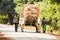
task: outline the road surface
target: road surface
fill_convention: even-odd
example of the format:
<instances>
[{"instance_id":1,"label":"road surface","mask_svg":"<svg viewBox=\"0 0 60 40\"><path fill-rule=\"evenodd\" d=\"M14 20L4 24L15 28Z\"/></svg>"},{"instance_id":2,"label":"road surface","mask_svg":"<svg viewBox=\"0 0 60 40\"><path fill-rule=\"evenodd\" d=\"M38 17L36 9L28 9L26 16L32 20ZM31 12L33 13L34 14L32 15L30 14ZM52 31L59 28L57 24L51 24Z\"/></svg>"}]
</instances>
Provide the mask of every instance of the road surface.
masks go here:
<instances>
[{"instance_id":1,"label":"road surface","mask_svg":"<svg viewBox=\"0 0 60 40\"><path fill-rule=\"evenodd\" d=\"M2 37L6 37L11 39L9 40L56 40L58 39L54 36L49 34L43 33L35 33L35 31L24 29L25 32L21 32L21 30L22 29L18 28L18 32L15 32L14 26L12 26L0 24L0 29L1 33L0 34L1 34L5 35Z\"/></svg>"}]
</instances>

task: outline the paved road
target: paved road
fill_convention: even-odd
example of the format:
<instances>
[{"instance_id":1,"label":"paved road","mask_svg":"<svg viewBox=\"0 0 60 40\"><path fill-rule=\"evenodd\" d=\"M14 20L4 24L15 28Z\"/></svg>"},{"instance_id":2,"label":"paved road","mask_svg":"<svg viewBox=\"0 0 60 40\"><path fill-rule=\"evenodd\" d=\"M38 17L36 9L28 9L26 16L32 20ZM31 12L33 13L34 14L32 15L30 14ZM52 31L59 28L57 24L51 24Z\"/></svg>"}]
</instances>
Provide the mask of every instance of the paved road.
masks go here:
<instances>
[{"instance_id":1,"label":"paved road","mask_svg":"<svg viewBox=\"0 0 60 40\"><path fill-rule=\"evenodd\" d=\"M57 38L55 36L47 34L41 33L35 33L35 31L29 30L24 29L25 32L21 32L21 30L22 29L18 28L18 32L15 32L14 30L14 26L11 26L0 24L0 32L1 30L3 35L4 33L4 37L11 38L13 38L10 40L57 40Z\"/></svg>"}]
</instances>

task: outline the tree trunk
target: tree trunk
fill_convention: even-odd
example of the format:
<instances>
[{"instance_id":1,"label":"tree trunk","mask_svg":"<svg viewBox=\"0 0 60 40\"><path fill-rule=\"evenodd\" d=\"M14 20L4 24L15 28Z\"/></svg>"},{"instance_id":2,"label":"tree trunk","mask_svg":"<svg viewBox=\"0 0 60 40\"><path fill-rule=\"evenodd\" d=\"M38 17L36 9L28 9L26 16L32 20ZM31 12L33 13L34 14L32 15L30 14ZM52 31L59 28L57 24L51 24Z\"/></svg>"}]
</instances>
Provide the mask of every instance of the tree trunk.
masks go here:
<instances>
[{"instance_id":1,"label":"tree trunk","mask_svg":"<svg viewBox=\"0 0 60 40\"><path fill-rule=\"evenodd\" d=\"M13 24L13 18L11 13L8 13L8 21L12 26Z\"/></svg>"}]
</instances>

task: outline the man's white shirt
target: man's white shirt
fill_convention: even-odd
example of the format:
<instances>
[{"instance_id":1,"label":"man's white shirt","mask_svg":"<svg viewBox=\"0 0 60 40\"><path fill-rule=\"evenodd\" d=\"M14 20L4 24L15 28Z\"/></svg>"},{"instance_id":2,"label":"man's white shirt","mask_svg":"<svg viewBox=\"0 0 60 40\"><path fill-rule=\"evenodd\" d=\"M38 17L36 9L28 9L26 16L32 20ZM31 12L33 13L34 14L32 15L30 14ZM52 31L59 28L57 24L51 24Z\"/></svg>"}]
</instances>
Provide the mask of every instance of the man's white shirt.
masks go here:
<instances>
[{"instance_id":1,"label":"man's white shirt","mask_svg":"<svg viewBox=\"0 0 60 40\"><path fill-rule=\"evenodd\" d=\"M23 17L22 17L20 18L19 19L19 24L24 24L24 20L25 21Z\"/></svg>"}]
</instances>

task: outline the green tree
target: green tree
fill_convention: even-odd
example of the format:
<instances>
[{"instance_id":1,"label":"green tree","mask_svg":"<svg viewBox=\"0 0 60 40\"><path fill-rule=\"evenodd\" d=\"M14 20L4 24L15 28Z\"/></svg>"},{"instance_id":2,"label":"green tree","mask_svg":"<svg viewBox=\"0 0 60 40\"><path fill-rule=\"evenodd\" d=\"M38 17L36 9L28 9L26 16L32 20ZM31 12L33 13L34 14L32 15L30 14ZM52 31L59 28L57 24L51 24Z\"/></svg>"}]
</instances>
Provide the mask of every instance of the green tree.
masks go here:
<instances>
[{"instance_id":1,"label":"green tree","mask_svg":"<svg viewBox=\"0 0 60 40\"><path fill-rule=\"evenodd\" d=\"M2 2L0 4L0 11L4 14L8 13L7 14L9 19L8 19L10 24L13 24L13 18L14 12L15 2L14 4L13 0L2 0Z\"/></svg>"}]
</instances>

